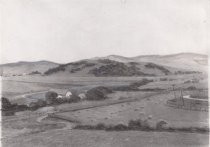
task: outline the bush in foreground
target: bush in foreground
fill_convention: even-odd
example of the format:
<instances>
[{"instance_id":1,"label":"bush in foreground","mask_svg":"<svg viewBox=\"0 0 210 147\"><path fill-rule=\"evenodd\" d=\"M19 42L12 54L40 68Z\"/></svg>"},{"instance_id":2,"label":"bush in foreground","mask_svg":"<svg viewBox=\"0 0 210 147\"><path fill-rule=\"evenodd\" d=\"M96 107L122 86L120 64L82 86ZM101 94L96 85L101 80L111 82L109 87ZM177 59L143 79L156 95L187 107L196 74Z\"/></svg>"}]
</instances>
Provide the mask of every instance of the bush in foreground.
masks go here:
<instances>
[{"instance_id":1,"label":"bush in foreground","mask_svg":"<svg viewBox=\"0 0 210 147\"><path fill-rule=\"evenodd\" d=\"M146 125L142 123L146 123L145 122L141 120L130 120L128 124L128 125L121 124L113 125L106 125L102 123L100 123L96 125L78 125L73 128L76 129L93 130L97 130L114 131L121 131L132 130L149 131L157 131L174 132L183 132L194 133L192 132L201 133L207 133L209 132L209 128L207 127L171 127L166 127L164 126L168 123L166 121L162 120L158 121L155 128L151 126L148 124Z\"/></svg>"}]
</instances>

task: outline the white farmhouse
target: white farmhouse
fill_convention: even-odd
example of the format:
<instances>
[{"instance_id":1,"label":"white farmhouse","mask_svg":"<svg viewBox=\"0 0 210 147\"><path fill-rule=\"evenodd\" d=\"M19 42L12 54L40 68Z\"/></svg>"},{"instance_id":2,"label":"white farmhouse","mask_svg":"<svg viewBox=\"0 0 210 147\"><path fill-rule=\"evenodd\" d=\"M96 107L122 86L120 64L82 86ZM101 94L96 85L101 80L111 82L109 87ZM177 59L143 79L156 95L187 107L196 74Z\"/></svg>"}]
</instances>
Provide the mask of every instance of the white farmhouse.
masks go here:
<instances>
[{"instance_id":1,"label":"white farmhouse","mask_svg":"<svg viewBox=\"0 0 210 147\"><path fill-rule=\"evenodd\" d=\"M71 91L67 91L65 95L68 99L69 98L72 96L72 92Z\"/></svg>"}]
</instances>

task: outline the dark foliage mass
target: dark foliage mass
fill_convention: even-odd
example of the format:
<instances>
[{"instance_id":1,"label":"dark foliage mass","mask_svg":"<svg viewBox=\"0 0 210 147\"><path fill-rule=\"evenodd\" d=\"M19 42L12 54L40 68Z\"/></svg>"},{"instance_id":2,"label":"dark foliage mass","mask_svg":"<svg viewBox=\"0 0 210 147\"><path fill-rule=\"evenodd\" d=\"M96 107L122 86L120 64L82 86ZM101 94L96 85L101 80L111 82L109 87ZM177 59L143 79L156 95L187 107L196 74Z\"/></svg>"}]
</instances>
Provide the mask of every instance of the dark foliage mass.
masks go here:
<instances>
[{"instance_id":1,"label":"dark foliage mass","mask_svg":"<svg viewBox=\"0 0 210 147\"><path fill-rule=\"evenodd\" d=\"M132 62L126 63L120 62L107 59L100 59L96 61L98 62L97 63L93 63L90 61L84 60L82 61L65 64L59 65L58 67L52 68L51 68L44 73L46 75L50 75L59 72L66 71L68 66L69 73L76 73L86 68L89 68L87 73L93 75L97 77L110 76L155 76L155 74L151 74L142 72L138 65L140 64L136 62ZM154 64L155 63L149 63L145 65L145 67L150 68L155 68L160 70L166 75L170 73L170 71L162 66ZM98 65L98 67L95 66Z\"/></svg>"},{"instance_id":2,"label":"dark foliage mass","mask_svg":"<svg viewBox=\"0 0 210 147\"><path fill-rule=\"evenodd\" d=\"M113 90L118 91L138 91L139 90L139 86L140 87L147 84L151 82L153 82L153 80L150 80L145 78L139 81L135 82L134 82L129 85L119 86L112 87Z\"/></svg>"},{"instance_id":3,"label":"dark foliage mass","mask_svg":"<svg viewBox=\"0 0 210 147\"><path fill-rule=\"evenodd\" d=\"M56 103L56 99L58 95L56 92L52 91L48 91L45 95L45 99L47 104L50 105L51 104L55 104Z\"/></svg>"},{"instance_id":4,"label":"dark foliage mass","mask_svg":"<svg viewBox=\"0 0 210 147\"><path fill-rule=\"evenodd\" d=\"M79 102L81 100L80 97L74 94L72 95L70 100L67 101L71 103Z\"/></svg>"},{"instance_id":5,"label":"dark foliage mass","mask_svg":"<svg viewBox=\"0 0 210 147\"><path fill-rule=\"evenodd\" d=\"M13 104L11 103L8 98L2 97L1 101L2 99L2 115L14 115L15 112L27 110L28 108L29 107L25 105L21 105Z\"/></svg>"},{"instance_id":6,"label":"dark foliage mass","mask_svg":"<svg viewBox=\"0 0 210 147\"><path fill-rule=\"evenodd\" d=\"M169 70L162 66L152 63L149 63L144 66L147 68L154 68L158 69L164 73L166 75L170 74L171 72Z\"/></svg>"},{"instance_id":7,"label":"dark foliage mass","mask_svg":"<svg viewBox=\"0 0 210 147\"><path fill-rule=\"evenodd\" d=\"M2 97L2 110L6 110L12 108L12 105L8 99L4 97Z\"/></svg>"},{"instance_id":8,"label":"dark foliage mass","mask_svg":"<svg viewBox=\"0 0 210 147\"><path fill-rule=\"evenodd\" d=\"M164 121L160 121L156 123L156 127L155 128L150 126L149 124L144 124L146 123L139 119L137 120L130 120L128 124L129 125L122 124L110 125L106 125L102 123L101 123L94 125L82 125L80 124L75 126L74 129L94 130L98 130L113 131L120 131L135 130L146 131L167 132L180 132L195 133L193 132L200 133L207 133L209 132L209 128L207 127L164 127L165 123L166 124L168 123Z\"/></svg>"},{"instance_id":9,"label":"dark foliage mass","mask_svg":"<svg viewBox=\"0 0 210 147\"><path fill-rule=\"evenodd\" d=\"M40 99L36 102L39 107L43 107L47 105L46 101L41 99Z\"/></svg>"},{"instance_id":10,"label":"dark foliage mass","mask_svg":"<svg viewBox=\"0 0 210 147\"><path fill-rule=\"evenodd\" d=\"M158 88L145 88L143 89L138 89L141 91L146 91L144 92L148 91L152 91L157 92L165 90L166 89Z\"/></svg>"},{"instance_id":11,"label":"dark foliage mass","mask_svg":"<svg viewBox=\"0 0 210 147\"><path fill-rule=\"evenodd\" d=\"M98 87L96 87L91 89L87 91L86 96L87 98L85 99L90 100L103 100L107 98L107 96L106 95L113 92L112 91L112 90L106 87L100 86Z\"/></svg>"},{"instance_id":12,"label":"dark foliage mass","mask_svg":"<svg viewBox=\"0 0 210 147\"><path fill-rule=\"evenodd\" d=\"M36 102L31 102L29 105L30 110L37 110L39 107L38 103Z\"/></svg>"},{"instance_id":13,"label":"dark foliage mass","mask_svg":"<svg viewBox=\"0 0 210 147\"><path fill-rule=\"evenodd\" d=\"M76 72L81 70L87 67L91 67L97 65L94 63L90 63L87 61L80 61L78 62L74 62L66 64L59 65L58 67L52 68L51 68L44 73L46 75L50 75L61 71L65 71L67 66L71 66L72 70L71 68L70 73L76 73Z\"/></svg>"},{"instance_id":14,"label":"dark foliage mass","mask_svg":"<svg viewBox=\"0 0 210 147\"><path fill-rule=\"evenodd\" d=\"M29 73L29 75L34 75L41 74L41 72L37 71L31 71L33 72Z\"/></svg>"},{"instance_id":15,"label":"dark foliage mass","mask_svg":"<svg viewBox=\"0 0 210 147\"><path fill-rule=\"evenodd\" d=\"M182 74L180 75L185 74L197 74L202 72L196 71L176 71L175 74L177 75Z\"/></svg>"},{"instance_id":16,"label":"dark foliage mass","mask_svg":"<svg viewBox=\"0 0 210 147\"><path fill-rule=\"evenodd\" d=\"M89 71L89 73L99 77L102 76L145 76L149 74L146 74L140 71L140 68L136 67L133 63L131 66L129 66L123 63L115 61L109 60L100 60L100 62L105 63L107 64L105 65L103 65L97 68L95 68Z\"/></svg>"},{"instance_id":17,"label":"dark foliage mass","mask_svg":"<svg viewBox=\"0 0 210 147\"><path fill-rule=\"evenodd\" d=\"M136 87L137 88L141 86L145 85L151 82L153 82L153 80L150 80L145 78L141 80L133 83L129 85L132 87Z\"/></svg>"},{"instance_id":18,"label":"dark foliage mass","mask_svg":"<svg viewBox=\"0 0 210 147\"><path fill-rule=\"evenodd\" d=\"M194 90L198 89L194 86L190 86L185 89L187 90Z\"/></svg>"},{"instance_id":19,"label":"dark foliage mass","mask_svg":"<svg viewBox=\"0 0 210 147\"><path fill-rule=\"evenodd\" d=\"M46 72L43 73L46 75L50 75L54 73L60 72L61 71L65 71L65 69L64 65L60 65L60 66L53 68L48 69Z\"/></svg>"}]
</instances>

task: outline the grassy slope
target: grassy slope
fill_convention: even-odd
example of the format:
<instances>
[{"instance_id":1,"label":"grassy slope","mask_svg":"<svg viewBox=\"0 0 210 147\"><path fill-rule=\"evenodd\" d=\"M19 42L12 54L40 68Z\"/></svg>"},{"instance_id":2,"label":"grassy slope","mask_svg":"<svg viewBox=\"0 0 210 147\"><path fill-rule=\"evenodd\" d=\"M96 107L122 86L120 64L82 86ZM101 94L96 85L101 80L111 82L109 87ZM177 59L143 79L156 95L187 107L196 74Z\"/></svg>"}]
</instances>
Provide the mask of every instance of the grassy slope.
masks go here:
<instances>
[{"instance_id":1,"label":"grassy slope","mask_svg":"<svg viewBox=\"0 0 210 147\"><path fill-rule=\"evenodd\" d=\"M76 76L97 76L101 77L106 76L114 77L119 76L131 76L160 75L171 74L180 69L163 66L152 64L156 66L154 67L153 68L145 66L149 64L150 63L142 62L138 62L140 63L135 62L131 62L125 63L107 59L105 60L84 60L72 63L64 64L66 65L61 65L58 67L50 69L46 72L46 75L55 75L59 76L60 75L65 76L63 75ZM170 71L166 74L165 71Z\"/></svg>"},{"instance_id":2,"label":"grassy slope","mask_svg":"<svg viewBox=\"0 0 210 147\"><path fill-rule=\"evenodd\" d=\"M76 147L114 147L126 147L130 146L135 147L143 146L160 147L166 146L175 147L184 147L188 146L195 147L208 147L208 135L198 134L175 133L157 132L159 133L133 131L117 132L92 131L73 130L66 129L62 130L53 130L46 132L33 134L25 136L20 136L15 138L7 139L2 139L2 146L19 147L38 147L36 146L43 147L61 147L65 146Z\"/></svg>"},{"instance_id":3,"label":"grassy slope","mask_svg":"<svg viewBox=\"0 0 210 147\"><path fill-rule=\"evenodd\" d=\"M4 73L6 75L20 74L27 73L31 73L33 71L38 71L43 73L44 72L48 69L51 68L58 66L58 64L53 62L45 61L38 61L36 62L22 62L12 63L4 64L0 65L0 71Z\"/></svg>"}]
</instances>

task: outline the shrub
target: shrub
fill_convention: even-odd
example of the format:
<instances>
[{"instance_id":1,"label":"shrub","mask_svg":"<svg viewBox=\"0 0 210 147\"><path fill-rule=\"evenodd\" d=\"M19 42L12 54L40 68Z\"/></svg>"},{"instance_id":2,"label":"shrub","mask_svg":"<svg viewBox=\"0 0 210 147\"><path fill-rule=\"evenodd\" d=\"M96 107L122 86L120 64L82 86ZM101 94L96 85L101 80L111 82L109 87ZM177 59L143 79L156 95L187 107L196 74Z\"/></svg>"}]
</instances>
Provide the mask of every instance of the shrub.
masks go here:
<instances>
[{"instance_id":1,"label":"shrub","mask_svg":"<svg viewBox=\"0 0 210 147\"><path fill-rule=\"evenodd\" d=\"M106 96L101 92L97 90L89 90L86 95L87 95L87 100L102 100L106 99Z\"/></svg>"},{"instance_id":2,"label":"shrub","mask_svg":"<svg viewBox=\"0 0 210 147\"><path fill-rule=\"evenodd\" d=\"M106 124L101 123L97 124L95 128L99 130L103 130L107 127L104 125Z\"/></svg>"},{"instance_id":3,"label":"shrub","mask_svg":"<svg viewBox=\"0 0 210 147\"><path fill-rule=\"evenodd\" d=\"M28 110L28 106L26 105L18 105L16 104L14 108L15 108L15 111L23 111Z\"/></svg>"},{"instance_id":4,"label":"shrub","mask_svg":"<svg viewBox=\"0 0 210 147\"><path fill-rule=\"evenodd\" d=\"M73 128L76 129L80 129L89 130L93 129L93 126L87 125L77 125Z\"/></svg>"},{"instance_id":5,"label":"shrub","mask_svg":"<svg viewBox=\"0 0 210 147\"><path fill-rule=\"evenodd\" d=\"M31 102L29 105L30 110L37 110L39 107L39 105L35 102Z\"/></svg>"},{"instance_id":6,"label":"shrub","mask_svg":"<svg viewBox=\"0 0 210 147\"><path fill-rule=\"evenodd\" d=\"M147 84L151 82L153 82L153 80L149 80L145 78L141 80L133 83L129 85L134 88L138 88L139 87Z\"/></svg>"},{"instance_id":7,"label":"shrub","mask_svg":"<svg viewBox=\"0 0 210 147\"><path fill-rule=\"evenodd\" d=\"M55 104L56 103L56 99L58 95L57 93L52 91L48 91L45 95L45 99L47 104L50 105L51 104Z\"/></svg>"},{"instance_id":8,"label":"shrub","mask_svg":"<svg viewBox=\"0 0 210 147\"><path fill-rule=\"evenodd\" d=\"M28 106L27 105L23 105L11 104L9 100L7 98L3 97L2 98L2 111L3 113L1 114L6 115L14 115L16 111L17 112L20 111L24 111L28 109Z\"/></svg>"},{"instance_id":9,"label":"shrub","mask_svg":"<svg viewBox=\"0 0 210 147\"><path fill-rule=\"evenodd\" d=\"M209 132L209 128L207 126L205 127L197 127L195 130L198 132L203 132L201 133Z\"/></svg>"},{"instance_id":10,"label":"shrub","mask_svg":"<svg viewBox=\"0 0 210 147\"><path fill-rule=\"evenodd\" d=\"M142 125L141 129L144 130L151 130L151 127L149 122L147 118L146 121L145 119L142 123Z\"/></svg>"},{"instance_id":11,"label":"shrub","mask_svg":"<svg viewBox=\"0 0 210 147\"><path fill-rule=\"evenodd\" d=\"M112 90L109 90L111 89L105 87L99 86L100 87L96 87L92 89L88 90L86 94L87 100L103 100L107 98L106 95L107 94L112 92Z\"/></svg>"},{"instance_id":12,"label":"shrub","mask_svg":"<svg viewBox=\"0 0 210 147\"><path fill-rule=\"evenodd\" d=\"M177 127L179 128L174 127L170 127L164 128L164 125L168 123L167 122L163 120L160 120L156 125L158 126L155 128L151 127L147 122L147 125L141 125L140 120L130 120L128 124L128 126L123 124L111 125L106 125L102 123L100 123L96 125L81 125L79 124L74 127L74 129L94 130L98 130L115 131L120 131L131 130L136 129L134 130L149 131L159 131L176 132L192 132L207 133L209 132L209 128L207 127Z\"/></svg>"},{"instance_id":13,"label":"shrub","mask_svg":"<svg viewBox=\"0 0 210 147\"><path fill-rule=\"evenodd\" d=\"M113 129L113 130L117 131L121 131L129 129L128 128L126 125L122 124L118 124L114 126Z\"/></svg>"},{"instance_id":14,"label":"shrub","mask_svg":"<svg viewBox=\"0 0 210 147\"><path fill-rule=\"evenodd\" d=\"M189 90L195 90L197 88L194 86L190 86L186 89Z\"/></svg>"},{"instance_id":15,"label":"shrub","mask_svg":"<svg viewBox=\"0 0 210 147\"><path fill-rule=\"evenodd\" d=\"M12 105L8 98L2 97L2 108L3 110L7 110L12 108Z\"/></svg>"},{"instance_id":16,"label":"shrub","mask_svg":"<svg viewBox=\"0 0 210 147\"><path fill-rule=\"evenodd\" d=\"M68 101L69 102L77 102L81 100L82 99L78 96L74 94L73 93Z\"/></svg>"},{"instance_id":17,"label":"shrub","mask_svg":"<svg viewBox=\"0 0 210 147\"><path fill-rule=\"evenodd\" d=\"M128 123L128 127L132 129L140 129L142 125L141 124L141 120L139 119L137 120L130 120Z\"/></svg>"},{"instance_id":18,"label":"shrub","mask_svg":"<svg viewBox=\"0 0 210 147\"><path fill-rule=\"evenodd\" d=\"M129 129L128 126L127 126L123 124L119 124L115 125L110 125L106 126L105 130L108 131L124 131Z\"/></svg>"},{"instance_id":19,"label":"shrub","mask_svg":"<svg viewBox=\"0 0 210 147\"><path fill-rule=\"evenodd\" d=\"M2 111L2 115L5 116L11 116L15 114L15 112L13 111Z\"/></svg>"},{"instance_id":20,"label":"shrub","mask_svg":"<svg viewBox=\"0 0 210 147\"><path fill-rule=\"evenodd\" d=\"M38 71L31 71L33 72L29 73L29 75L33 75L40 74L42 73Z\"/></svg>"},{"instance_id":21,"label":"shrub","mask_svg":"<svg viewBox=\"0 0 210 147\"><path fill-rule=\"evenodd\" d=\"M156 129L161 130L165 128L165 127L168 123L167 122L163 120L159 120L156 124Z\"/></svg>"},{"instance_id":22,"label":"shrub","mask_svg":"<svg viewBox=\"0 0 210 147\"><path fill-rule=\"evenodd\" d=\"M74 68L69 71L72 73L74 73L83 69L79 68Z\"/></svg>"},{"instance_id":23,"label":"shrub","mask_svg":"<svg viewBox=\"0 0 210 147\"><path fill-rule=\"evenodd\" d=\"M56 103L57 103L61 104L69 101L68 99L64 98L56 98Z\"/></svg>"},{"instance_id":24,"label":"shrub","mask_svg":"<svg viewBox=\"0 0 210 147\"><path fill-rule=\"evenodd\" d=\"M45 101L41 99L40 98L37 102L37 104L39 107L43 107L46 106L46 101Z\"/></svg>"}]
</instances>

